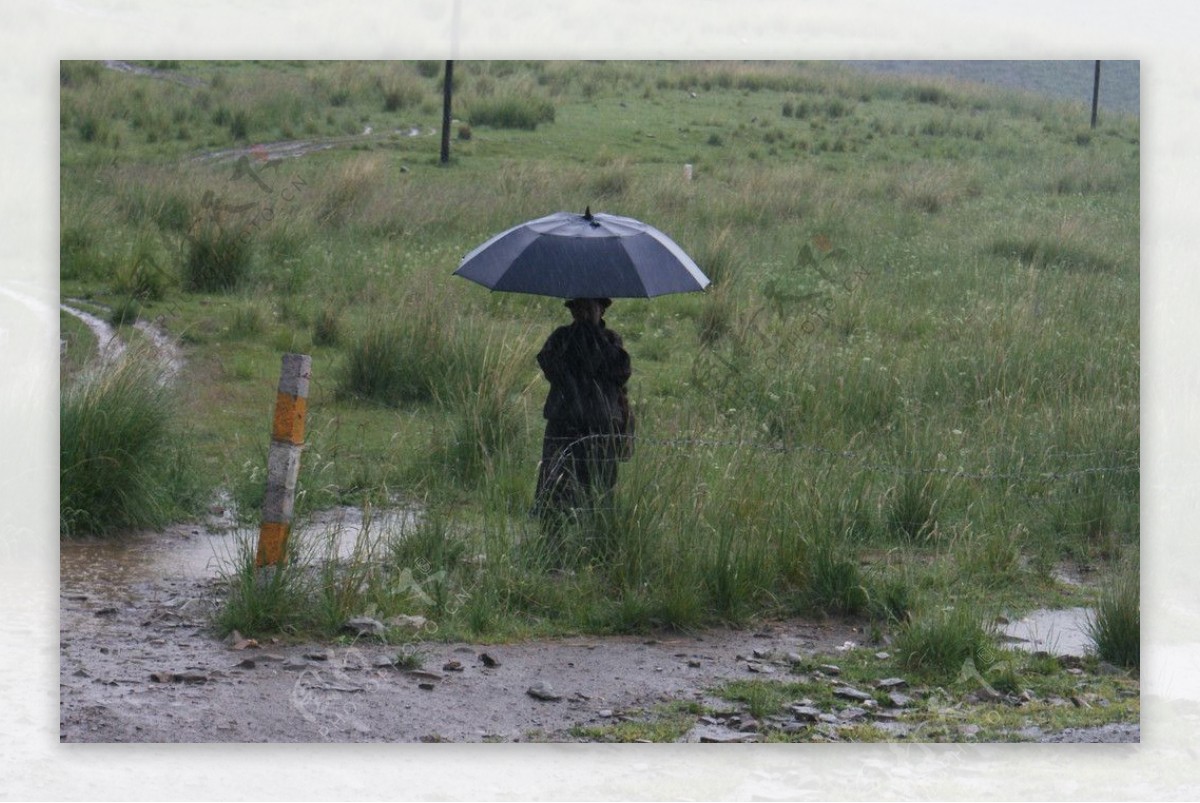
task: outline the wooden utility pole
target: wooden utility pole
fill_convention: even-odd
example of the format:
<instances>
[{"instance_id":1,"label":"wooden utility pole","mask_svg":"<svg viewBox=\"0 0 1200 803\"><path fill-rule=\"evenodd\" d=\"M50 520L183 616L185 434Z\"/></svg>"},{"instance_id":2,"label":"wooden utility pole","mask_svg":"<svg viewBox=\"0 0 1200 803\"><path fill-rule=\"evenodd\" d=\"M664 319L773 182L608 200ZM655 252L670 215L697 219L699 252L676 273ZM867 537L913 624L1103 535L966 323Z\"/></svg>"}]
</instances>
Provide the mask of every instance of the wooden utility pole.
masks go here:
<instances>
[{"instance_id":1,"label":"wooden utility pole","mask_svg":"<svg viewBox=\"0 0 1200 803\"><path fill-rule=\"evenodd\" d=\"M290 529L301 453L303 446L308 387L311 376L311 356L298 354L284 354L283 358L272 429L272 440L268 456L266 492L262 508L262 521L256 554L255 567L280 564L285 558L287 541Z\"/></svg>"},{"instance_id":2,"label":"wooden utility pole","mask_svg":"<svg viewBox=\"0 0 1200 803\"><path fill-rule=\"evenodd\" d=\"M1095 129L1097 125L1098 113L1098 104L1100 81L1100 60L1096 60L1094 71L1094 82L1091 117L1091 128Z\"/></svg>"},{"instance_id":3,"label":"wooden utility pole","mask_svg":"<svg viewBox=\"0 0 1200 803\"><path fill-rule=\"evenodd\" d=\"M450 150L451 107L452 97L453 67L453 60L445 61L443 97L443 109L441 139L441 149L440 162L444 165L449 162Z\"/></svg>"}]
</instances>

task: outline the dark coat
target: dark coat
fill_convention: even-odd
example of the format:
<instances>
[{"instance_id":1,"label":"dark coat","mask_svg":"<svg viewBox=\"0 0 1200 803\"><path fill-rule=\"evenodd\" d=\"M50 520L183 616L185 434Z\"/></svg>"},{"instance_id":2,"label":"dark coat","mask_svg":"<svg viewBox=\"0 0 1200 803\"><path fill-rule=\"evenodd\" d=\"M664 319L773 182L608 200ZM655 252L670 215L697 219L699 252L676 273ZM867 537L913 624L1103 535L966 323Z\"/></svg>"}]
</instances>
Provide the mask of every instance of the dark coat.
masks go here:
<instances>
[{"instance_id":1,"label":"dark coat","mask_svg":"<svg viewBox=\"0 0 1200 803\"><path fill-rule=\"evenodd\" d=\"M543 411L545 419L581 434L609 434L619 431L623 413L627 405L625 386L631 375L630 357L624 348L621 338L601 321L598 325L577 321L553 332L536 358L551 387Z\"/></svg>"},{"instance_id":2,"label":"dark coat","mask_svg":"<svg viewBox=\"0 0 1200 803\"><path fill-rule=\"evenodd\" d=\"M577 321L554 331L536 358L551 386L543 411L547 421L535 499L535 510L554 531L559 520L564 511L588 509L604 504L616 481L617 462L628 457L632 423L625 387L631 375L631 362L619 336L604 325Z\"/></svg>"}]
</instances>

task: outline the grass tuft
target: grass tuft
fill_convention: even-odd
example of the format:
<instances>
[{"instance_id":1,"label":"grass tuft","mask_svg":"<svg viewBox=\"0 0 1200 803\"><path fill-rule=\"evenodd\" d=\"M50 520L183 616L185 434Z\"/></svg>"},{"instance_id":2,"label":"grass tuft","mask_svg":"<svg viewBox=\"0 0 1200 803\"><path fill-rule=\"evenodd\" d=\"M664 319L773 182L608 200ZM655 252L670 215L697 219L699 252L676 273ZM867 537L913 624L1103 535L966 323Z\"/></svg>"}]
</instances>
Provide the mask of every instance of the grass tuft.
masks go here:
<instances>
[{"instance_id":1,"label":"grass tuft","mask_svg":"<svg viewBox=\"0 0 1200 803\"><path fill-rule=\"evenodd\" d=\"M247 279L252 263L252 241L247 232L227 229L217 225L202 225L195 230L188 240L182 272L184 290L197 293L229 292L239 287Z\"/></svg>"},{"instance_id":2,"label":"grass tuft","mask_svg":"<svg viewBox=\"0 0 1200 803\"><path fill-rule=\"evenodd\" d=\"M902 665L908 669L943 678L953 678L967 666L982 672L991 664L992 640L978 613L970 606L959 605L927 612L915 616L903 625L896 634L895 651Z\"/></svg>"},{"instance_id":3,"label":"grass tuft","mask_svg":"<svg viewBox=\"0 0 1200 803\"><path fill-rule=\"evenodd\" d=\"M504 97L488 98L479 98L470 103L468 114L471 126L488 126L499 129L510 129L535 130L539 124L555 122L555 108L552 102L534 95L513 95Z\"/></svg>"},{"instance_id":4,"label":"grass tuft","mask_svg":"<svg viewBox=\"0 0 1200 803\"><path fill-rule=\"evenodd\" d=\"M838 553L831 545L825 544L814 550L808 573L808 597L811 607L826 614L859 615L867 609L870 597L863 577L856 561Z\"/></svg>"},{"instance_id":5,"label":"grass tuft","mask_svg":"<svg viewBox=\"0 0 1200 803\"><path fill-rule=\"evenodd\" d=\"M159 526L197 507L197 477L180 434L179 409L171 391L160 384L156 365L142 355L128 354L114 366L91 366L70 380L62 392L60 410L60 533L67 536L108 535L135 528Z\"/></svg>"},{"instance_id":6,"label":"grass tuft","mask_svg":"<svg viewBox=\"0 0 1200 803\"><path fill-rule=\"evenodd\" d=\"M1095 646L1097 654L1101 659L1119 666L1135 669L1140 668L1140 613L1138 572L1135 563L1115 572L1104 585L1094 614L1088 622L1088 634Z\"/></svg>"},{"instance_id":7,"label":"grass tuft","mask_svg":"<svg viewBox=\"0 0 1200 803\"><path fill-rule=\"evenodd\" d=\"M362 332L345 347L345 358L338 381L338 391L341 396L366 400L393 407L415 402L427 402L457 394L480 369L482 362L475 332L468 324L446 319L434 305L413 302L414 306L369 321Z\"/></svg>"},{"instance_id":8,"label":"grass tuft","mask_svg":"<svg viewBox=\"0 0 1200 803\"><path fill-rule=\"evenodd\" d=\"M887 529L894 535L910 542L921 542L929 539L935 531L938 502L938 490L933 475L927 476L915 473L906 473L890 491L885 512Z\"/></svg>"}]
</instances>

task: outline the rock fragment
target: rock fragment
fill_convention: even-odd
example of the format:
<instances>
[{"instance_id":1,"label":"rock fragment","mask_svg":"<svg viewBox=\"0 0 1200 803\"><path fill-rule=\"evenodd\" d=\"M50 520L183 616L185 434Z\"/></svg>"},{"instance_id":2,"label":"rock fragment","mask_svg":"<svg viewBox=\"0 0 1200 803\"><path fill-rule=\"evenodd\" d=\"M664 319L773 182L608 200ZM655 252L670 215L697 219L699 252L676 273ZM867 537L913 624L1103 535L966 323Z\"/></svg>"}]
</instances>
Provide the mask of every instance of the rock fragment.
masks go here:
<instances>
[{"instance_id":1,"label":"rock fragment","mask_svg":"<svg viewBox=\"0 0 1200 803\"><path fill-rule=\"evenodd\" d=\"M356 617L348 620L342 625L342 630L349 631L360 637L364 636L381 637L386 633L387 628L382 622L370 617Z\"/></svg>"},{"instance_id":2,"label":"rock fragment","mask_svg":"<svg viewBox=\"0 0 1200 803\"><path fill-rule=\"evenodd\" d=\"M551 684L542 681L538 681L529 687L526 692L530 696L536 699L546 701L559 701L563 697L555 691Z\"/></svg>"},{"instance_id":3,"label":"rock fragment","mask_svg":"<svg viewBox=\"0 0 1200 803\"><path fill-rule=\"evenodd\" d=\"M428 621L425 617L417 615L398 615L388 619L388 625L397 628L416 632L425 628Z\"/></svg>"},{"instance_id":4,"label":"rock fragment","mask_svg":"<svg viewBox=\"0 0 1200 803\"><path fill-rule=\"evenodd\" d=\"M836 687L833 691L834 695L842 698L860 701L873 700L873 696L866 692L845 685Z\"/></svg>"},{"instance_id":5,"label":"rock fragment","mask_svg":"<svg viewBox=\"0 0 1200 803\"><path fill-rule=\"evenodd\" d=\"M818 709L814 707L805 705L792 705L791 710L796 720L803 722L817 722L822 712Z\"/></svg>"}]
</instances>

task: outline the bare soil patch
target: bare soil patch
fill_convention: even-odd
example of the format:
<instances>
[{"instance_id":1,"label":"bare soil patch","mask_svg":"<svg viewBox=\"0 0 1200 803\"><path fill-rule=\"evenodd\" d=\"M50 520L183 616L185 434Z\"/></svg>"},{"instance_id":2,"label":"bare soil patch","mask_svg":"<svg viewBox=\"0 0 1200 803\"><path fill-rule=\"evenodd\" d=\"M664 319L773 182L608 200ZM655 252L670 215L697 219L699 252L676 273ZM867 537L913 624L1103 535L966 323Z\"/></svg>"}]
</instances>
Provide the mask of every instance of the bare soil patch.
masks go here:
<instances>
[{"instance_id":1,"label":"bare soil patch","mask_svg":"<svg viewBox=\"0 0 1200 803\"><path fill-rule=\"evenodd\" d=\"M787 657L830 656L849 648L869 648L859 627L848 622L772 621L741 630L727 628L613 637L582 636L503 644L470 644L429 639L402 646L367 637L331 644L217 637L210 624L221 594L221 578L242 547L241 535L214 519L210 526L182 525L117 541L67 541L60 550L60 741L67 742L507 742L587 740L581 731L652 719L666 708L734 709L739 706L714 698L714 689L730 679L787 679ZM1138 742L1138 725L1116 724L1054 733L1031 729L1024 739L1045 742ZM728 722L698 715L684 741L757 741L758 735L741 729L737 716Z\"/></svg>"},{"instance_id":2,"label":"bare soil patch","mask_svg":"<svg viewBox=\"0 0 1200 803\"><path fill-rule=\"evenodd\" d=\"M611 724L671 701L703 701L721 680L750 676L744 657L760 649L782 654L829 652L862 635L852 626L835 623L774 622L746 632L728 629L622 637L579 637L495 645L431 642L401 647L370 640L340 645L219 641L208 627L219 589L214 565L232 550L231 536L186 526L117 543L71 542L62 546L60 681L60 739L64 742L112 742L573 741L572 727ZM420 669L406 670L395 664L397 655L415 655ZM539 699L528 692L539 685L557 699Z\"/></svg>"}]
</instances>

